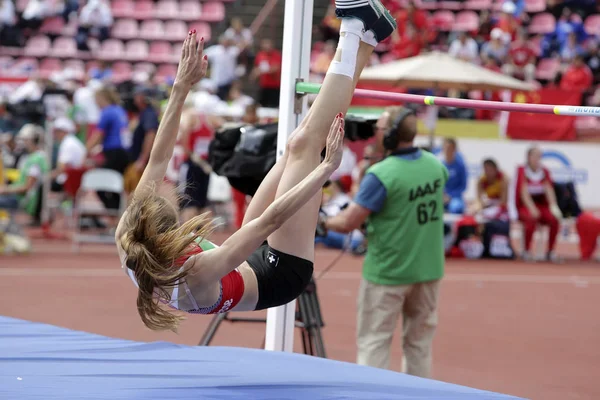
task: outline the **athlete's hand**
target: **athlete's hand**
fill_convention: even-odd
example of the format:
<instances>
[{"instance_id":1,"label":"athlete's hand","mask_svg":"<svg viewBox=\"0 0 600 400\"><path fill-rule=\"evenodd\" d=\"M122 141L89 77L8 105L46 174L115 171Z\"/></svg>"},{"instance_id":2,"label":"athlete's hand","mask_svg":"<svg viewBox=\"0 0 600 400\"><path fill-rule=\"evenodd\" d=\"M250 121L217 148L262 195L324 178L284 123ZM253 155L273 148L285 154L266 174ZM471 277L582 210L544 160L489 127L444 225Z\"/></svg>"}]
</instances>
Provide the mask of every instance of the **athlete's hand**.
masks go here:
<instances>
[{"instance_id":1,"label":"athlete's hand","mask_svg":"<svg viewBox=\"0 0 600 400\"><path fill-rule=\"evenodd\" d=\"M340 165L342 160L344 136L344 121L343 114L339 113L335 118L332 124L327 138L326 147L326 154L323 163L331 168L333 173Z\"/></svg>"},{"instance_id":2,"label":"athlete's hand","mask_svg":"<svg viewBox=\"0 0 600 400\"><path fill-rule=\"evenodd\" d=\"M175 84L183 85L190 88L205 77L208 65L207 57L203 55L204 39L202 37L198 43L196 30L189 31L189 33L183 44L181 57L175 80Z\"/></svg>"}]
</instances>

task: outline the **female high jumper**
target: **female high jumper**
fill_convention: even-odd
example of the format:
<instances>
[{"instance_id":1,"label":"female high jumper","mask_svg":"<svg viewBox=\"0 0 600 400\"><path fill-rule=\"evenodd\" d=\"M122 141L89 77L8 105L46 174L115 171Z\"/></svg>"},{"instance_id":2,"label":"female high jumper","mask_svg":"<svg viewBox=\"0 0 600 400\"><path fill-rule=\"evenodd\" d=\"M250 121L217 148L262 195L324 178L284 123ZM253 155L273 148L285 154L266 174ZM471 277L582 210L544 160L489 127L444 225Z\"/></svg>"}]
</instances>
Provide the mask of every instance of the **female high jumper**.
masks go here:
<instances>
[{"instance_id":1,"label":"female high jumper","mask_svg":"<svg viewBox=\"0 0 600 400\"><path fill-rule=\"evenodd\" d=\"M121 263L138 288L137 307L144 325L153 330L176 330L182 315L160 305L165 304L176 310L198 314L258 310L286 304L300 295L310 281L313 270L315 233L322 187L341 162L344 132L343 114L347 111L359 76L377 43L391 35L396 27L395 21L378 0L337 0L336 13L341 20L340 38L335 57L331 64L319 94L305 118L289 139L285 153L264 179L248 207L242 227L218 247L207 240L211 225L202 214L180 225L175 205L156 190L163 180L175 145L183 104L192 86L205 76L208 62L203 54L203 38L198 43L195 30L190 32L183 45L182 55L171 95L154 143L149 161L129 206L120 221L116 231L116 241ZM322 161L320 156L324 147L327 153Z\"/></svg>"}]
</instances>

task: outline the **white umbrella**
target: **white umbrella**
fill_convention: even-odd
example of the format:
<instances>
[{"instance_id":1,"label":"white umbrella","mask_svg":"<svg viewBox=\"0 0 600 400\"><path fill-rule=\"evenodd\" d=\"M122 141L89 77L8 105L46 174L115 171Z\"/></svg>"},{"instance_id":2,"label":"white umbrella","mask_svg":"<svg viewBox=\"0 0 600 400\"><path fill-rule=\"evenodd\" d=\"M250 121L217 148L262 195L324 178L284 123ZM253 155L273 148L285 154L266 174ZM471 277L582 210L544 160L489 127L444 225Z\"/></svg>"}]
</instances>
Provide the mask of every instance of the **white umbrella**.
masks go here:
<instances>
[{"instance_id":1,"label":"white umbrella","mask_svg":"<svg viewBox=\"0 0 600 400\"><path fill-rule=\"evenodd\" d=\"M484 68L478 65L457 59L445 53L437 52L432 52L418 56L365 68L360 77L361 82L392 84L417 89L455 89L467 91L472 90L500 90L504 89L521 90L535 90L534 85Z\"/></svg>"}]
</instances>

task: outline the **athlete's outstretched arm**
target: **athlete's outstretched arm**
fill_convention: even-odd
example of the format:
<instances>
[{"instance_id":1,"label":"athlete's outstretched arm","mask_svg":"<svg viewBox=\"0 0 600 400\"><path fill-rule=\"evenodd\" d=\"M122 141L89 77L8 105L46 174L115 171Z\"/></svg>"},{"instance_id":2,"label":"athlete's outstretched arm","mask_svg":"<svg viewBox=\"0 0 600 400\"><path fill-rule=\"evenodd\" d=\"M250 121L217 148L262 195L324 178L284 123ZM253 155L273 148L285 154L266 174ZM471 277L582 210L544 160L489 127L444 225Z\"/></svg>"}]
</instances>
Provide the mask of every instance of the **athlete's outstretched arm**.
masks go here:
<instances>
[{"instance_id":1,"label":"athlete's outstretched arm","mask_svg":"<svg viewBox=\"0 0 600 400\"><path fill-rule=\"evenodd\" d=\"M309 201L322 190L323 186L332 174L340 165L343 152L344 130L344 121L340 113L335 119L331 127L327 140L326 154L323 162L298 184L277 199L267 207L263 214L246 224L230 237L220 247L195 255L194 266L191 274L198 272L197 279L209 283L213 282L221 278L239 266L275 231Z\"/></svg>"},{"instance_id":2,"label":"athlete's outstretched arm","mask_svg":"<svg viewBox=\"0 0 600 400\"><path fill-rule=\"evenodd\" d=\"M181 58L170 97L153 145L148 163L136 189L136 195L141 191L156 187L164 180L168 164L172 156L176 142L184 102L192 87L205 76L208 64L203 52L204 42L202 38L198 43L195 31L191 31L183 44Z\"/></svg>"}]
</instances>

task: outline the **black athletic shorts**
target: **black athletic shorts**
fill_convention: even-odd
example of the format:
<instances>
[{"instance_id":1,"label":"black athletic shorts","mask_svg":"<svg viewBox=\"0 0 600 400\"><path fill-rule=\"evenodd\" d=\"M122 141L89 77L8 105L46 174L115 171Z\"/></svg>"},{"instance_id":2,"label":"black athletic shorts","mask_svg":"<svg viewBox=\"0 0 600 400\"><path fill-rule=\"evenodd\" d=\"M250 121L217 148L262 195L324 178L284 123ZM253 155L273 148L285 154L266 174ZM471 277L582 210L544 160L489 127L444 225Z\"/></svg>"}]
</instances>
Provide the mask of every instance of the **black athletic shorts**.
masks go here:
<instances>
[{"instance_id":1,"label":"black athletic shorts","mask_svg":"<svg viewBox=\"0 0 600 400\"><path fill-rule=\"evenodd\" d=\"M286 304L295 299L303 292L309 283L313 273L314 266L312 262L305 259L284 253L274 249L265 242L246 260L255 273L258 281L258 293L259 297L256 310L261 310Z\"/></svg>"}]
</instances>

